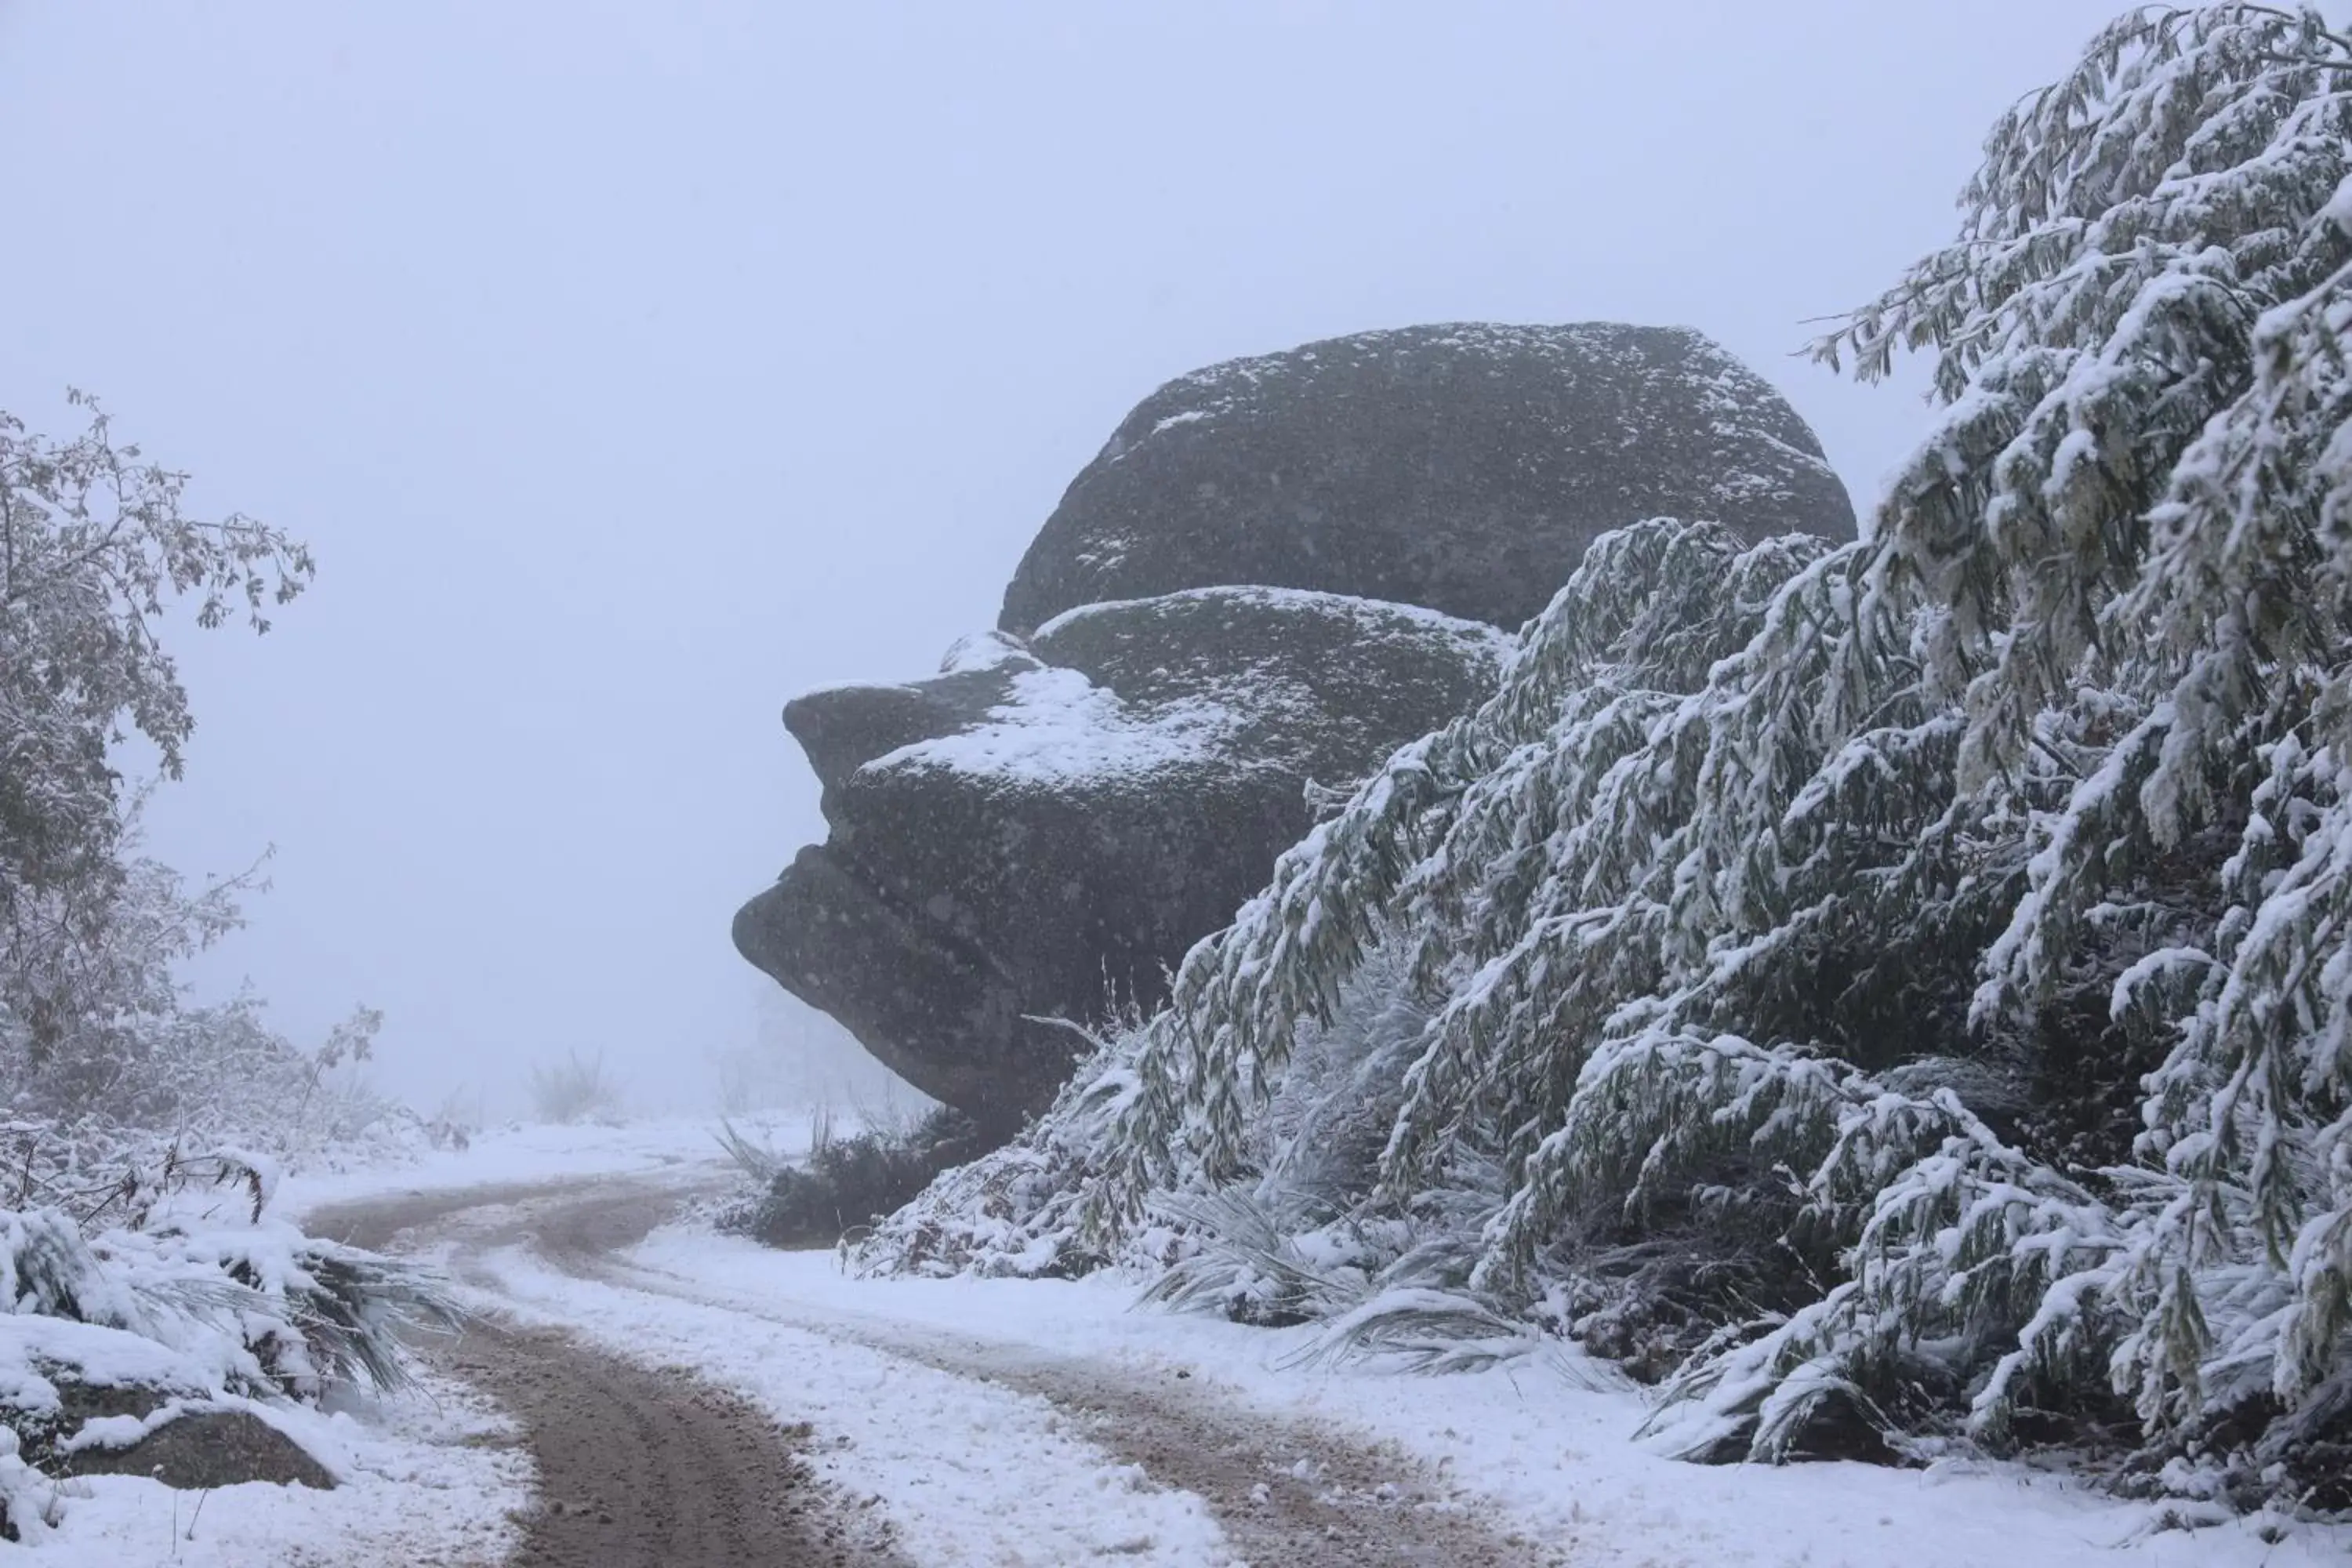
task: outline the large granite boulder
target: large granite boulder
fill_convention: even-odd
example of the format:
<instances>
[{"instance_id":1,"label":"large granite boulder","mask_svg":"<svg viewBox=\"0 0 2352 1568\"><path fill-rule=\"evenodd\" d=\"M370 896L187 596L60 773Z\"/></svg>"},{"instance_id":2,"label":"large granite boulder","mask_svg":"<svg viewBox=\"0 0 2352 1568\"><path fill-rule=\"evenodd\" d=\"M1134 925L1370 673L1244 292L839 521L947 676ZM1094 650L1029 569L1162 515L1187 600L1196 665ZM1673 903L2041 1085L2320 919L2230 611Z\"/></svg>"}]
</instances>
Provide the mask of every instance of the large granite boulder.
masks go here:
<instances>
[{"instance_id":1,"label":"large granite boulder","mask_svg":"<svg viewBox=\"0 0 2352 1568\"><path fill-rule=\"evenodd\" d=\"M1223 586L1073 610L1022 639L993 633L959 646L939 677L905 685L835 688L795 700L784 716L822 782L829 842L803 849L779 882L737 915L739 949L794 994L840 1020L890 1068L1000 1137L1051 1100L1083 1037L1041 1018L1088 1021L1117 1002L1157 1003L1165 969L1262 884L1275 857L1310 826L1306 784L1350 783L1397 746L1466 710L1492 685L1505 640L1493 628L1415 607L1296 590Z\"/></svg>"},{"instance_id":2,"label":"large granite boulder","mask_svg":"<svg viewBox=\"0 0 2352 1568\"><path fill-rule=\"evenodd\" d=\"M821 782L830 834L737 915L738 949L794 994L841 1021L882 1061L1000 1138L1052 1099L1083 1038L1057 1024L1161 998L1164 972L1264 884L1275 858L1309 826L1306 784L1350 784L1400 744L1465 710L1492 687L1502 636L1547 604L1597 533L1653 515L1716 519L1754 537L1791 531L1850 535L1853 510L1809 429L1766 384L1696 331L1601 324L1552 327L1454 325L1368 333L1198 371L1147 398L1077 479L1018 567L996 632L961 644L933 679L814 692L785 711Z\"/></svg>"},{"instance_id":3,"label":"large granite boulder","mask_svg":"<svg viewBox=\"0 0 2352 1568\"><path fill-rule=\"evenodd\" d=\"M1142 402L1075 480L1022 561L1006 594L1000 626L1023 632L1075 605L1225 583L1306 587L1424 605L1513 629L1545 605L1598 533L1654 515L1713 520L1755 538L1795 531L1850 537L1855 525L1850 501L1805 423L1765 381L1693 330L1591 323L1551 326L1449 324L1368 332L1214 366L1172 380Z\"/></svg>"}]
</instances>

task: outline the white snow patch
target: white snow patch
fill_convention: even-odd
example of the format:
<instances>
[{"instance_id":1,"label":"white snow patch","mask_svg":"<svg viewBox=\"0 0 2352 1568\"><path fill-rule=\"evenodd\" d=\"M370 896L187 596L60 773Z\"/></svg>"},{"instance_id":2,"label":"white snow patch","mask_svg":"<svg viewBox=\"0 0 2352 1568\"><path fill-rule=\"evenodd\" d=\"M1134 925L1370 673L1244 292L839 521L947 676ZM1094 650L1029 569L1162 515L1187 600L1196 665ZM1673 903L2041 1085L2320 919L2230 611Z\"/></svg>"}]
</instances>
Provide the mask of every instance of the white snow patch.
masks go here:
<instances>
[{"instance_id":1,"label":"white snow patch","mask_svg":"<svg viewBox=\"0 0 2352 1568\"><path fill-rule=\"evenodd\" d=\"M476 1186L655 1172L710 1163L721 1158L713 1118L654 1119L620 1125L512 1125L477 1135L468 1150L435 1152L412 1162L343 1172L293 1174L286 1178L272 1213L295 1220L322 1206L389 1194L452 1190ZM737 1127L789 1156L805 1146L807 1113L780 1112L737 1119Z\"/></svg>"},{"instance_id":2,"label":"white snow patch","mask_svg":"<svg viewBox=\"0 0 2352 1568\"><path fill-rule=\"evenodd\" d=\"M140 1333L28 1311L0 1312L0 1398L13 1409L52 1412L59 1407L60 1394L49 1373L63 1373L76 1382L101 1387L145 1387L200 1393L215 1390L230 1368Z\"/></svg>"},{"instance_id":3,"label":"white snow patch","mask_svg":"<svg viewBox=\"0 0 2352 1568\"><path fill-rule=\"evenodd\" d=\"M1168 701L1130 700L1067 666L1042 664L1010 674L1006 700L991 708L981 721L958 733L919 740L864 763L861 773L940 770L993 780L1047 784L1123 777L1140 778L1230 753L1235 732L1279 706L1296 707L1303 718L1318 710L1303 672L1273 659L1224 671L1225 701L1203 692ZM1050 655L1049 640L1094 616L1180 603L1280 608L1349 620L1370 633L1435 630L1486 654L1498 668L1514 639L1496 627L1419 606L1316 591L1249 585L1217 585L1139 599L1080 605L1051 618L1024 643L985 632L954 646L944 670L992 668Z\"/></svg>"},{"instance_id":4,"label":"white snow patch","mask_svg":"<svg viewBox=\"0 0 2352 1568\"><path fill-rule=\"evenodd\" d=\"M941 661L939 672L943 675L978 672L996 668L1011 662L1034 660L1018 637L999 630L990 629L968 635L952 643Z\"/></svg>"},{"instance_id":5,"label":"white snow patch","mask_svg":"<svg viewBox=\"0 0 2352 1568\"><path fill-rule=\"evenodd\" d=\"M1468 642L1491 645L1498 653L1517 641L1513 635L1486 623L1463 619L1425 606L1317 590L1251 584L1223 584L1181 590L1152 597L1097 603L1073 607L1047 620L1032 634L1033 641L1050 640L1056 633L1092 616L1134 609L1137 605L1190 601L1279 607L1346 615L1361 619L1411 624L1440 629Z\"/></svg>"},{"instance_id":6,"label":"white snow patch","mask_svg":"<svg viewBox=\"0 0 2352 1568\"><path fill-rule=\"evenodd\" d=\"M992 709L985 722L960 733L915 742L866 763L860 771L940 770L1024 782L1049 783L1117 775L1144 775L1213 753L1217 742L1234 724L1230 711L1213 702L1184 701L1144 709L1128 704L1074 668L1048 667L1022 671L1012 678L1011 700Z\"/></svg>"},{"instance_id":7,"label":"white snow patch","mask_svg":"<svg viewBox=\"0 0 2352 1568\"><path fill-rule=\"evenodd\" d=\"M2352 235L2352 174L2347 174L2321 211L2320 216L2348 235Z\"/></svg>"}]
</instances>

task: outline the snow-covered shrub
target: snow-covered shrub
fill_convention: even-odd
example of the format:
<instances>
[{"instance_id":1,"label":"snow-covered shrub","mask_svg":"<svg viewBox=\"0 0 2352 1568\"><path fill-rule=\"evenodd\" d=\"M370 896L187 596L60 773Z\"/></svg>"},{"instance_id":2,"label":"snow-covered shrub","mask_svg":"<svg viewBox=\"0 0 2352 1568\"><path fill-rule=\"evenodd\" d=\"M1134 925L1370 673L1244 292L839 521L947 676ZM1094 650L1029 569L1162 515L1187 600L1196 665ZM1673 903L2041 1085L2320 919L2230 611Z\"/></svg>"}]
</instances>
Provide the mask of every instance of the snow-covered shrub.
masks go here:
<instances>
[{"instance_id":1,"label":"snow-covered shrub","mask_svg":"<svg viewBox=\"0 0 2352 1568\"><path fill-rule=\"evenodd\" d=\"M602 1054L584 1058L573 1049L562 1059L538 1063L531 1067L529 1088L534 1112L541 1121L563 1125L610 1119L618 1114L621 1103L620 1088L606 1069Z\"/></svg>"},{"instance_id":2,"label":"snow-covered shrub","mask_svg":"<svg viewBox=\"0 0 2352 1568\"><path fill-rule=\"evenodd\" d=\"M91 425L71 442L48 441L0 413L0 1103L42 1153L77 1170L94 1169L113 1152L143 1160L162 1152L144 1144L270 1141L280 1157L354 1135L381 1111L341 1074L365 1058L378 1018L362 1009L315 1052L299 1051L268 1028L250 994L211 1007L190 1005L176 967L239 924L238 896L258 886L257 868L193 892L173 871L140 854L139 813L147 790L124 784L114 742L133 730L155 749L165 779L178 776L194 719L162 633L166 602L193 599L198 626L218 626L240 613L257 632L268 629L268 607L295 598L313 575L308 550L281 531L241 516L205 521L182 512L185 476L143 461L137 447L116 444L107 417L77 394Z\"/></svg>"},{"instance_id":3,"label":"snow-covered shrub","mask_svg":"<svg viewBox=\"0 0 2352 1568\"><path fill-rule=\"evenodd\" d=\"M55 444L0 414L0 1533L17 1539L56 1521L62 1492L36 1475L79 1430L91 1399L130 1389L175 1401L314 1398L337 1383L395 1386L406 1377L397 1331L455 1320L443 1286L427 1271L305 1236L265 1212L283 1162L327 1158L362 1138L397 1135L360 1074L379 1019L362 1009L316 1050L302 1051L268 1027L251 994L213 1006L191 1004L176 967L234 927L253 872L196 891L138 850L139 791L125 791L114 743L135 729L175 778L194 721L161 632L166 601L192 597L200 626L239 614L265 631L267 605L293 598L312 574L308 552L283 533L239 516L206 522L182 514L183 476L142 461L94 409L85 435Z\"/></svg>"},{"instance_id":4,"label":"snow-covered shrub","mask_svg":"<svg viewBox=\"0 0 2352 1568\"><path fill-rule=\"evenodd\" d=\"M0 973L0 1146L7 1174L0 1183L0 1202L26 1205L55 1186L106 1192L136 1182L136 1172L160 1170L176 1156L226 1145L249 1148L281 1164L327 1164L366 1149L380 1152L422 1141L414 1115L370 1092L362 1076L381 1016L361 1009L313 1049L301 1049L268 1026L259 998L247 990L218 1005L190 1005L173 975L173 965L235 925L234 882L188 897L174 874L149 860L133 860L104 900L93 900L68 961L79 971L75 985L90 1016L57 1021L47 1042L37 1041L18 987ZM0 942L0 967L18 979L53 965Z\"/></svg>"},{"instance_id":5,"label":"snow-covered shrub","mask_svg":"<svg viewBox=\"0 0 2352 1568\"><path fill-rule=\"evenodd\" d=\"M0 1289L14 1310L0 1318L0 1422L16 1433L19 1455L44 1463L58 1437L67 1389L121 1386L163 1389L176 1397L316 1398L335 1385L402 1388L409 1376L398 1337L404 1329L454 1327L458 1318L443 1284L430 1270L311 1237L263 1211L275 1177L267 1165L220 1156L181 1163L126 1223L86 1224L58 1208L0 1209Z\"/></svg>"},{"instance_id":6,"label":"snow-covered shrub","mask_svg":"<svg viewBox=\"0 0 2352 1568\"><path fill-rule=\"evenodd\" d=\"M194 1154L160 1134L91 1121L68 1137L53 1123L19 1121L0 1127L0 1152L10 1183L0 1221L0 1535L16 1540L56 1521L64 1493L39 1478L77 1437L93 1403L138 1394L141 1412L161 1404L204 1407L234 1401L315 1400L340 1385L399 1390L411 1377L401 1337L409 1330L451 1330L460 1321L446 1282L431 1269L308 1236L266 1211L278 1185L278 1162L252 1148L220 1147Z\"/></svg>"},{"instance_id":7,"label":"snow-covered shrub","mask_svg":"<svg viewBox=\"0 0 2352 1568\"><path fill-rule=\"evenodd\" d=\"M988 1277L1056 1278L1087 1274L1111 1260L1082 1239L1075 1216L1090 1181L1099 1174L1110 1121L1135 1081L1116 1050L1105 1045L1065 1087L1048 1112L1017 1139L968 1163L949 1165L911 1202L877 1219L874 1229L849 1251L849 1263L860 1272L941 1276L968 1272Z\"/></svg>"},{"instance_id":8,"label":"snow-covered shrub","mask_svg":"<svg viewBox=\"0 0 2352 1568\"><path fill-rule=\"evenodd\" d=\"M1693 1457L1790 1458L1861 1434L1896 1451L2067 1438L2134 1449L2144 1485L2342 1509L2352 1427L2352 45L2311 10L2227 4L2134 12L2100 34L2073 74L2001 117L1965 195L1962 235L1819 346L1874 377L1900 349L1932 352L1941 410L1858 542L1744 542L1706 522L1640 521L1603 539L1521 641L1491 701L1399 753L1278 862L1270 886L1181 966L1167 1011L1109 1043L1051 1115L1013 1148L944 1180L866 1247L870 1268L1135 1257L1137 1238L1172 1227L1162 1296L1347 1322L1386 1289L1441 1291L1474 1339L1498 1321L1560 1327L1673 1373L1654 1440ZM1407 1019L1400 1043L1364 1020Z\"/></svg>"},{"instance_id":9,"label":"snow-covered shrub","mask_svg":"<svg viewBox=\"0 0 2352 1568\"><path fill-rule=\"evenodd\" d=\"M786 1157L772 1144L761 1132L740 1131L729 1120L723 1118L714 1137L725 1154L750 1184L763 1187L772 1183L784 1165ZM829 1122L823 1124L824 1137L811 1137L810 1147L812 1152L831 1143Z\"/></svg>"},{"instance_id":10,"label":"snow-covered shrub","mask_svg":"<svg viewBox=\"0 0 2352 1568\"><path fill-rule=\"evenodd\" d=\"M830 1245L906 1204L943 1170L967 1158L974 1142L971 1121L953 1108L940 1106L909 1123L872 1125L853 1135L814 1139L804 1164L784 1163L726 1129L722 1142L751 1180L751 1189L721 1208L716 1218L721 1229L742 1233L777 1247Z\"/></svg>"},{"instance_id":11,"label":"snow-covered shrub","mask_svg":"<svg viewBox=\"0 0 2352 1568\"><path fill-rule=\"evenodd\" d=\"M435 1150L465 1151L482 1130L479 1102L462 1087L447 1092L430 1112L418 1117L418 1129L426 1145ZM398 1107L387 1111L387 1117L398 1117Z\"/></svg>"},{"instance_id":12,"label":"snow-covered shrub","mask_svg":"<svg viewBox=\"0 0 2352 1568\"><path fill-rule=\"evenodd\" d=\"M0 1317L0 1539L23 1540L58 1523L65 1494L43 1477L72 1448L108 1438L88 1421L108 1411L233 1406L239 1401L312 1400L337 1384L397 1389L409 1378L399 1338L405 1330L454 1328L457 1319L441 1281L409 1265L304 1236L285 1222L250 1217L243 1192L226 1216L194 1205L147 1230L107 1229L89 1236L58 1210L0 1210L0 1284L15 1309Z\"/></svg>"}]
</instances>

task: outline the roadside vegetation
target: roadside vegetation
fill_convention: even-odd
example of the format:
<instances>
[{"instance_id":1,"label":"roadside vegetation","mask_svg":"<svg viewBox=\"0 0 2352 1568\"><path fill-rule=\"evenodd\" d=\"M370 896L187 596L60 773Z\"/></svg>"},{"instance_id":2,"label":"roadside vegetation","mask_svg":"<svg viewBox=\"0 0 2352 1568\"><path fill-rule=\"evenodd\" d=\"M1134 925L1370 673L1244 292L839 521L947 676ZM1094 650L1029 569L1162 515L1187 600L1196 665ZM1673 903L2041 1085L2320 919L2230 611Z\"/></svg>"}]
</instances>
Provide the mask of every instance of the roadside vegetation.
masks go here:
<instances>
[{"instance_id":1,"label":"roadside vegetation","mask_svg":"<svg viewBox=\"0 0 2352 1568\"><path fill-rule=\"evenodd\" d=\"M1497 690L1476 712L1402 750L1279 862L1269 887L1183 963L1167 1011L1109 1039L1043 1121L1012 1146L945 1177L858 1250L867 1270L1070 1273L1122 1261L1149 1272L1159 1299L1257 1322L1322 1324L1325 1353L1471 1366L1570 1334L1663 1387L1649 1441L1697 1460L2071 1449L2188 1522L2247 1509L2352 1510L2352 42L2308 8L2230 4L2134 11L2095 38L2076 68L1994 123L1955 239L1818 341L1816 356L1874 380L1908 352L1929 359L1937 408L1858 542L1744 541L1706 521L1626 519L1522 635Z\"/></svg>"},{"instance_id":2,"label":"roadside vegetation","mask_svg":"<svg viewBox=\"0 0 2352 1568\"><path fill-rule=\"evenodd\" d=\"M837 1133L835 1114L829 1106L811 1110L805 1158L789 1161L737 1129L731 1121L721 1122L720 1145L747 1178L746 1189L720 1208L718 1227L779 1247L830 1247L866 1235L866 1229L920 1194L940 1173L973 1158L980 1147L971 1121L951 1107L936 1106L919 1113L858 1113L856 1132Z\"/></svg>"},{"instance_id":3,"label":"roadside vegetation","mask_svg":"<svg viewBox=\"0 0 2352 1568\"><path fill-rule=\"evenodd\" d=\"M574 1049L560 1060L541 1061L531 1068L529 1088L530 1102L538 1121L564 1126L589 1121L608 1121L619 1117L624 1103L620 1084L607 1070L602 1052L585 1058Z\"/></svg>"},{"instance_id":4,"label":"roadside vegetation","mask_svg":"<svg viewBox=\"0 0 2352 1568\"><path fill-rule=\"evenodd\" d=\"M298 540L249 518L191 519L181 508L185 476L147 461L89 398L75 396L83 432L57 442L0 412L0 1290L13 1310L0 1318L0 1539L26 1540L58 1521L65 1498L47 1474L76 1445L65 1416L89 1407L89 1389L134 1385L185 1414L239 1400L315 1400L340 1384L397 1387L407 1376L398 1330L455 1321L438 1280L414 1267L305 1236L268 1211L281 1169L410 1132L415 1119L371 1093L364 1074L381 1018L364 1008L310 1048L272 1031L258 996L193 1003L178 967L238 925L240 898L261 889L260 868L198 888L142 852L138 820L149 790L180 777L194 721L165 638L184 616L203 630L241 620L257 633L311 582L313 562ZM125 778L125 737L136 734L159 760L155 781Z\"/></svg>"}]
</instances>

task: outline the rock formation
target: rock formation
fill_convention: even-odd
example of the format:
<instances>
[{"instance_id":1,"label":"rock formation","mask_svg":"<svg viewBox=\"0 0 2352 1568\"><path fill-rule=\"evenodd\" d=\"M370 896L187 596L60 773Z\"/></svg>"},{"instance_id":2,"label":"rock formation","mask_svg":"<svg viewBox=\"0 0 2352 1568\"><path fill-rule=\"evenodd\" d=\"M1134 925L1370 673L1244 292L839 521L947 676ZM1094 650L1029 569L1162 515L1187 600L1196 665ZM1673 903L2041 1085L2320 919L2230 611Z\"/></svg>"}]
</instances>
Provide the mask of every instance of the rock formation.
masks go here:
<instances>
[{"instance_id":1,"label":"rock formation","mask_svg":"<svg viewBox=\"0 0 2352 1568\"><path fill-rule=\"evenodd\" d=\"M1688 329L1595 323L1561 326L1439 325L1360 334L1210 367L1169 383L1138 406L1074 482L1018 565L999 625L1017 633L1077 605L1234 582L1312 588L1424 605L1513 629L1545 605L1598 533L1651 516L1716 520L1754 538L1794 531L1852 535L1852 506L1810 430L1774 389L1703 335Z\"/></svg>"},{"instance_id":2,"label":"rock formation","mask_svg":"<svg viewBox=\"0 0 2352 1568\"><path fill-rule=\"evenodd\" d=\"M1050 1100L1083 1037L1035 1017L1088 1020L1112 1001L1157 1002L1163 969L1260 884L1275 856L1309 826L1305 784L1345 784L1397 745L1465 710L1492 682L1504 640L1491 628L1413 607L1294 590L1226 586L1082 608L1053 620L1023 645L993 637L965 645L940 677L907 685L835 688L795 700L785 715L821 780L831 839L803 850L780 882L746 906L735 922L738 948L804 1000L835 1016L901 1076L1000 1133Z\"/></svg>"},{"instance_id":3,"label":"rock formation","mask_svg":"<svg viewBox=\"0 0 2352 1568\"><path fill-rule=\"evenodd\" d=\"M1146 399L1076 481L1022 562L1006 595L1001 630L959 643L936 678L902 685L837 688L796 699L784 716L821 780L829 834L736 916L738 949L792 992L843 1022L880 1060L1001 1139L1050 1100L1085 1039L1073 1027L1117 1003L1156 1004L1167 969L1263 884L1276 857L1311 826L1307 784L1348 785L1400 744L1468 710L1490 687L1510 628L1543 606L1600 531L1650 515L1711 516L1748 533L1851 533L1853 510L1809 430L1769 386L1702 336L1683 329L1433 326L1337 340L1188 374Z\"/></svg>"}]
</instances>

